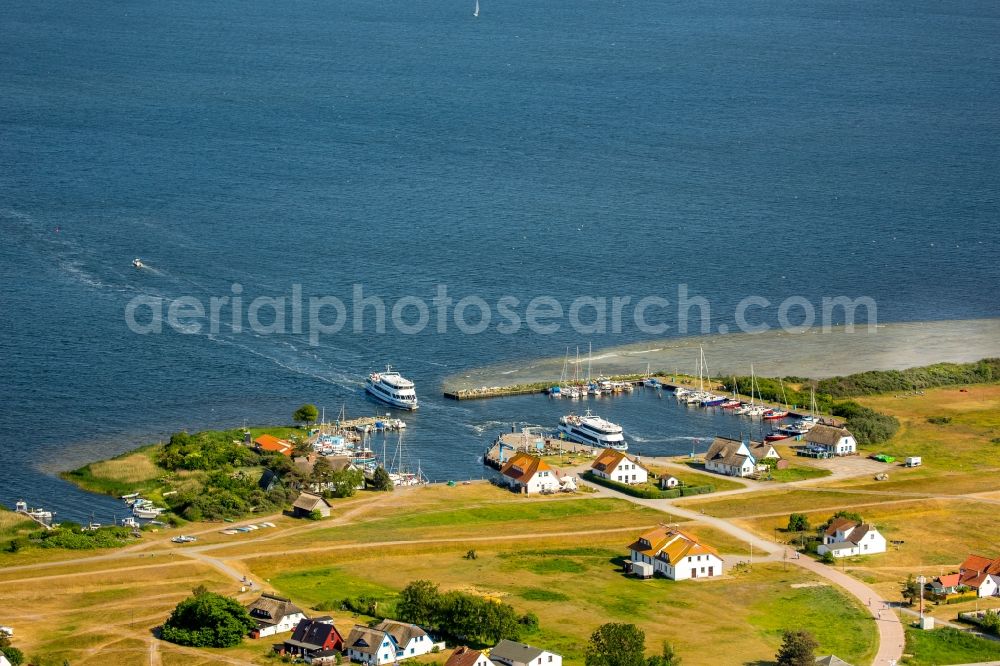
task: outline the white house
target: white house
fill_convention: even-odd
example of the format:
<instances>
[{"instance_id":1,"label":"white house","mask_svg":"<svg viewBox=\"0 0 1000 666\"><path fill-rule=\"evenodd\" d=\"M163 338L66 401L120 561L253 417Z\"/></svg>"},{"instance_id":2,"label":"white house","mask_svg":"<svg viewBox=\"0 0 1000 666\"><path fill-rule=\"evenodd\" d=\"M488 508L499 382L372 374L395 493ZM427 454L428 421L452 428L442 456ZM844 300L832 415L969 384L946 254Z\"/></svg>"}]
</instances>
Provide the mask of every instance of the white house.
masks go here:
<instances>
[{"instance_id":1,"label":"white house","mask_svg":"<svg viewBox=\"0 0 1000 666\"><path fill-rule=\"evenodd\" d=\"M723 575L723 562L717 551L710 546L700 543L696 538L677 529L661 526L643 534L629 546L631 561L651 564L655 572L674 580L684 580L693 578L716 577Z\"/></svg>"},{"instance_id":2,"label":"white house","mask_svg":"<svg viewBox=\"0 0 1000 666\"><path fill-rule=\"evenodd\" d=\"M648 472L641 464L626 456L624 452L609 448L604 450L594 461L591 466L591 470L594 475L609 480L631 485L646 483L648 479Z\"/></svg>"},{"instance_id":3,"label":"white house","mask_svg":"<svg viewBox=\"0 0 1000 666\"><path fill-rule=\"evenodd\" d=\"M659 478L659 486L661 490L666 490L678 487L681 485L681 481L677 477L670 475L664 475Z\"/></svg>"},{"instance_id":4,"label":"white house","mask_svg":"<svg viewBox=\"0 0 1000 666\"><path fill-rule=\"evenodd\" d=\"M501 467L501 474L506 482L513 490L529 494L534 494L544 492L555 492L561 489L561 480L556 470L551 467L539 457L523 452L519 452L512 456L508 462Z\"/></svg>"},{"instance_id":5,"label":"white house","mask_svg":"<svg viewBox=\"0 0 1000 666\"><path fill-rule=\"evenodd\" d=\"M994 596L1000 596L1000 558L992 559L976 555L969 555L960 567L959 576L959 584L977 590L979 598Z\"/></svg>"},{"instance_id":6,"label":"white house","mask_svg":"<svg viewBox=\"0 0 1000 666\"><path fill-rule=\"evenodd\" d=\"M396 658L396 646L389 634L361 625L356 625L352 630L345 644L347 656L351 661L366 664L370 666L377 666L394 662Z\"/></svg>"},{"instance_id":7,"label":"white house","mask_svg":"<svg viewBox=\"0 0 1000 666\"><path fill-rule=\"evenodd\" d=\"M857 443L855 437L845 428L819 424L806 431L804 436L807 446L824 449L828 453L839 456L850 455L857 452Z\"/></svg>"},{"instance_id":8,"label":"white house","mask_svg":"<svg viewBox=\"0 0 1000 666\"><path fill-rule=\"evenodd\" d=\"M886 540L872 524L862 523L845 518L838 518L833 521L823 534L823 542L817 547L817 554L823 555L829 552L835 557L843 557L881 553L886 551Z\"/></svg>"},{"instance_id":9,"label":"white house","mask_svg":"<svg viewBox=\"0 0 1000 666\"><path fill-rule=\"evenodd\" d=\"M562 666L562 656L558 654L522 643L503 639L495 647L490 650L490 659L496 664L504 666Z\"/></svg>"},{"instance_id":10,"label":"white house","mask_svg":"<svg viewBox=\"0 0 1000 666\"><path fill-rule=\"evenodd\" d=\"M252 638L259 638L292 631L302 619L306 619L305 613L288 599L265 593L247 607L248 614L257 622L257 628L250 632Z\"/></svg>"},{"instance_id":11,"label":"white house","mask_svg":"<svg viewBox=\"0 0 1000 666\"><path fill-rule=\"evenodd\" d=\"M424 630L416 625L390 620L384 620L371 628L361 625L355 625L345 644L348 656L353 661L376 666L418 656L429 653L434 649L435 644ZM438 644L439 649L444 644Z\"/></svg>"},{"instance_id":12,"label":"white house","mask_svg":"<svg viewBox=\"0 0 1000 666\"><path fill-rule=\"evenodd\" d=\"M495 666L495 663L489 659L484 652L464 646L460 646L454 650L445 663L445 666Z\"/></svg>"},{"instance_id":13,"label":"white house","mask_svg":"<svg viewBox=\"0 0 1000 666\"><path fill-rule=\"evenodd\" d=\"M776 450L770 443L754 442L748 439L740 440L717 436L705 455L705 465L707 470L713 472L730 476L743 477L751 476L761 469L765 469L764 461L771 459L778 461L778 468L786 464Z\"/></svg>"}]
</instances>

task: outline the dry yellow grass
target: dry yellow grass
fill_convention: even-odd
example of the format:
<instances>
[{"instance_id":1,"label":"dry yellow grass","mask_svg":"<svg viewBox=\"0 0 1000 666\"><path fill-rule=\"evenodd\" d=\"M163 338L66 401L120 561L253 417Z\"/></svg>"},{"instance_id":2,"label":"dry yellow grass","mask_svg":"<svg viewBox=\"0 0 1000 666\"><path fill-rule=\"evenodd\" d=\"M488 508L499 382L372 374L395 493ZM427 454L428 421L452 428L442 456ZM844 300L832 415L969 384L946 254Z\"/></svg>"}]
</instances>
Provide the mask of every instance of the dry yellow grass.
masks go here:
<instances>
[{"instance_id":1,"label":"dry yellow grass","mask_svg":"<svg viewBox=\"0 0 1000 666\"><path fill-rule=\"evenodd\" d=\"M144 453L136 453L123 457L91 464L90 469L93 477L126 483L137 483L157 478L163 475L163 471Z\"/></svg>"}]
</instances>

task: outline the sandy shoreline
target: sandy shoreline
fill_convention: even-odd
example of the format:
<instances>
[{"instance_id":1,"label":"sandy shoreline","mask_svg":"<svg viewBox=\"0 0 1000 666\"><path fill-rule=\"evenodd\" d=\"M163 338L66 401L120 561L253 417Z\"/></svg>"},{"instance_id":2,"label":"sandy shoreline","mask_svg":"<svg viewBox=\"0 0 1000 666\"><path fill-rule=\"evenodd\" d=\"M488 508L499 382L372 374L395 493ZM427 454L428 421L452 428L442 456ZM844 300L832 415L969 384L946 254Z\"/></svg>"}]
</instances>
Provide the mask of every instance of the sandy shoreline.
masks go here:
<instances>
[{"instance_id":1,"label":"sandy shoreline","mask_svg":"<svg viewBox=\"0 0 1000 666\"><path fill-rule=\"evenodd\" d=\"M801 376L819 378L872 370L900 369L942 362L969 362L1000 355L1000 318L984 319L880 324L873 330L860 326L851 331L838 327L827 332L812 330L798 334L774 331L757 334L710 335L663 339L615 347L595 348L590 363L592 376L646 372L647 364L654 370L687 373L697 372L698 346L704 347L711 375L748 374L751 361L761 376ZM445 378L444 387L448 391L488 386L500 386L560 380L565 360L562 356L518 363L504 363L465 371ZM581 341L580 374L587 372L587 341ZM573 377L576 348L574 344L568 366L569 377Z\"/></svg>"}]
</instances>

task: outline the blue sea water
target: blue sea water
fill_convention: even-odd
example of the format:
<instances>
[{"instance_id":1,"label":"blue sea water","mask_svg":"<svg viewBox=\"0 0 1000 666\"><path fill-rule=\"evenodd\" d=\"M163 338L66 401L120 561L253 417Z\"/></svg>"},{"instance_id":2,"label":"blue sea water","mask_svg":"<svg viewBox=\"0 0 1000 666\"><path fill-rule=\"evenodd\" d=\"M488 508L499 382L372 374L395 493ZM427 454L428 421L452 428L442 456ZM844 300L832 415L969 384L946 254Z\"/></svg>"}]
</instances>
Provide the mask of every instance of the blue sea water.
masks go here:
<instances>
[{"instance_id":1,"label":"blue sea water","mask_svg":"<svg viewBox=\"0 0 1000 666\"><path fill-rule=\"evenodd\" d=\"M1000 6L992 2L651 2L483 2L479 18L462 2L198 2L146 3L9 0L0 19L0 400L0 503L25 498L79 520L119 505L75 491L51 473L179 430L282 421L304 400L355 415L379 410L361 392L361 377L389 361L418 382L424 406L408 419L407 450L434 479L478 476L482 446L510 422L553 424L566 405L536 397L458 404L440 398L440 379L470 366L562 354L567 346L608 345L645 339L627 319L620 334L458 333L340 332L311 345L304 334L213 333L136 335L125 325L124 308L134 296L228 296L239 282L245 298L281 296L300 283L305 295L350 297L354 283L390 302L406 294L430 299L442 283L452 295L518 299L667 295L683 283L712 302L713 322L730 322L735 304L745 296L872 296L884 321L1000 316ZM634 441L650 453L684 452L692 438L739 431L739 421L638 396L601 402L600 414L622 421ZM148 263L147 271L130 268L135 255Z\"/></svg>"}]
</instances>

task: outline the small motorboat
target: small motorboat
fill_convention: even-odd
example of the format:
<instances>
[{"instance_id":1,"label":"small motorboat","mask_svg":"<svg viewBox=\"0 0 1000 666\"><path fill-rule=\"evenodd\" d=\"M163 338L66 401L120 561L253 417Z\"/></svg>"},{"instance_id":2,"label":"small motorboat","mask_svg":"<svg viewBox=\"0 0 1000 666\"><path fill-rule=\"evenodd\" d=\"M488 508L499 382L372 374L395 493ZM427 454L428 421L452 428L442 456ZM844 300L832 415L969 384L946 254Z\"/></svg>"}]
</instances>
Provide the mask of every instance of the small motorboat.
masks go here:
<instances>
[{"instance_id":1,"label":"small motorboat","mask_svg":"<svg viewBox=\"0 0 1000 666\"><path fill-rule=\"evenodd\" d=\"M789 411L785 410L775 409L766 411L763 415L764 420L779 420L785 418L789 415Z\"/></svg>"},{"instance_id":2,"label":"small motorboat","mask_svg":"<svg viewBox=\"0 0 1000 666\"><path fill-rule=\"evenodd\" d=\"M784 440L789 438L792 436L779 431L774 432L774 433L767 435L764 439L765 442L772 442Z\"/></svg>"},{"instance_id":3,"label":"small motorboat","mask_svg":"<svg viewBox=\"0 0 1000 666\"><path fill-rule=\"evenodd\" d=\"M144 264L142 262L140 258L134 258L132 262L133 267L137 269L139 269L144 268Z\"/></svg>"}]
</instances>

